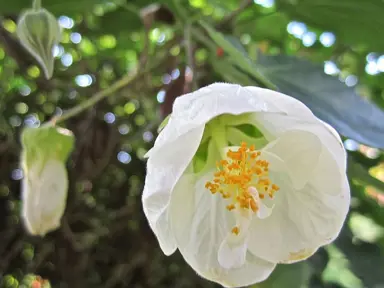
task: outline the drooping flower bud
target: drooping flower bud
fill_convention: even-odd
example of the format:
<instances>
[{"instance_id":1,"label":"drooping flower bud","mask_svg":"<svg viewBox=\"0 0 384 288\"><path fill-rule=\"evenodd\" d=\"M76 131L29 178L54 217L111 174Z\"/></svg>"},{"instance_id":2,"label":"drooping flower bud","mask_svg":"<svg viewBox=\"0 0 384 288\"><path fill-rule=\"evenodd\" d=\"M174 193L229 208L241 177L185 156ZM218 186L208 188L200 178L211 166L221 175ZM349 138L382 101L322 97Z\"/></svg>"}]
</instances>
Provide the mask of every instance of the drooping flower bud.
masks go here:
<instances>
[{"instance_id":1,"label":"drooping flower bud","mask_svg":"<svg viewBox=\"0 0 384 288\"><path fill-rule=\"evenodd\" d=\"M45 76L48 80L52 77L54 66L53 46L60 41L61 35L61 29L55 17L50 12L43 8L37 7L40 5L36 5L33 9L26 10L20 17L17 26L17 34L22 44L28 51L39 63L44 71Z\"/></svg>"},{"instance_id":2,"label":"drooping flower bud","mask_svg":"<svg viewBox=\"0 0 384 288\"><path fill-rule=\"evenodd\" d=\"M22 148L23 148L21 162L24 172L24 176L22 184L22 217L26 228L30 234L43 236L47 233L60 227L60 221L65 209L67 195L68 185L67 173L65 165L69 155L73 148L74 142L74 137L71 131L62 128L54 127L47 127L45 128L27 128L23 131L21 136Z\"/></svg>"}]
</instances>

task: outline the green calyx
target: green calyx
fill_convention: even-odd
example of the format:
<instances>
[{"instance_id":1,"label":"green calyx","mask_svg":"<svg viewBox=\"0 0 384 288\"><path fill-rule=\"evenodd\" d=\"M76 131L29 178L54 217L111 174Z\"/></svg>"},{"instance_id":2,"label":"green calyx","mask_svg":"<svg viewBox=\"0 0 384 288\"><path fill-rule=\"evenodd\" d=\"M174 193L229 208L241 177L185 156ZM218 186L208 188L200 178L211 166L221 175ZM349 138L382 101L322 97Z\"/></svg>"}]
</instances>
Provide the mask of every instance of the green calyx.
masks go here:
<instances>
[{"instance_id":1,"label":"green calyx","mask_svg":"<svg viewBox=\"0 0 384 288\"><path fill-rule=\"evenodd\" d=\"M252 122L249 114L233 115L225 114L217 117L212 120L206 125L203 138L192 162L194 173L203 173L215 167L217 161L218 161L227 157L224 153L224 148L230 146L240 146L242 142L246 142L249 145L255 145L256 149L260 149L266 145L267 141L261 132Z\"/></svg>"},{"instance_id":2,"label":"green calyx","mask_svg":"<svg viewBox=\"0 0 384 288\"><path fill-rule=\"evenodd\" d=\"M40 163L43 167L46 162L50 159L54 159L63 163L64 164L67 160L74 146L75 138L71 131L63 128L55 127L46 127L42 128L25 128L22 132L21 136L22 152L22 160L23 164L27 169L36 163Z\"/></svg>"}]
</instances>

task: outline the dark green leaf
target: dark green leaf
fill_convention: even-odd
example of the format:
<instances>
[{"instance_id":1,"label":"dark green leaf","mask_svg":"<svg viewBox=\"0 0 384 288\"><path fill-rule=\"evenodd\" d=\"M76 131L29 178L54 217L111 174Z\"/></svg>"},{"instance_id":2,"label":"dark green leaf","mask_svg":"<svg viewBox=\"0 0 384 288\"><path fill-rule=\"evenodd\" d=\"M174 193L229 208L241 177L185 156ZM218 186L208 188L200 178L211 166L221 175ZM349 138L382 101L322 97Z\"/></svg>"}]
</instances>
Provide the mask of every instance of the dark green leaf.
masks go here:
<instances>
[{"instance_id":1,"label":"dark green leaf","mask_svg":"<svg viewBox=\"0 0 384 288\"><path fill-rule=\"evenodd\" d=\"M233 44L233 40L228 39L221 33L215 30L214 28L203 22L200 23L206 30L214 42L225 51L229 55L229 59L234 63L240 67L245 71L251 75L261 83L267 87L274 88L274 85L254 68L252 62L244 53L240 51L238 47Z\"/></svg>"},{"instance_id":2,"label":"dark green leaf","mask_svg":"<svg viewBox=\"0 0 384 288\"><path fill-rule=\"evenodd\" d=\"M379 51L384 51L384 38L377 36L381 34L381 30L384 25L383 8L384 10L384 2L380 0L367 0L363 1L359 0L298 0L292 1L282 0L278 0L277 3L279 9L287 13L293 20L300 21L318 28L334 32L340 39L351 44L360 44L370 49Z\"/></svg>"},{"instance_id":3,"label":"dark green leaf","mask_svg":"<svg viewBox=\"0 0 384 288\"><path fill-rule=\"evenodd\" d=\"M286 28L289 21L288 16L282 13L274 13L274 14L263 16L265 15L253 15L254 17L235 26L236 32L238 35L245 34L250 34L253 40L264 40L266 39L275 41L279 41L285 37L286 33Z\"/></svg>"},{"instance_id":4,"label":"dark green leaf","mask_svg":"<svg viewBox=\"0 0 384 288\"><path fill-rule=\"evenodd\" d=\"M353 240L353 236L347 225L345 225L340 235L335 242L336 246L344 253L350 262L350 268L353 273L362 280L366 287L380 287L379 285L384 283L384 260L381 254L380 248L376 245L362 242L354 244L352 240Z\"/></svg>"},{"instance_id":5,"label":"dark green leaf","mask_svg":"<svg viewBox=\"0 0 384 288\"><path fill-rule=\"evenodd\" d=\"M267 56L259 55L258 62L260 71L275 84L277 85L279 90L284 93L296 98L304 103L313 111L316 116L333 126L340 134L373 147L384 148L384 112L374 104L367 101L355 93L353 89L348 87L336 78L323 73L323 69L319 66L298 58L290 57L282 55L276 56Z\"/></svg>"},{"instance_id":6,"label":"dark green leaf","mask_svg":"<svg viewBox=\"0 0 384 288\"><path fill-rule=\"evenodd\" d=\"M380 191L384 192L384 183L377 179L371 176L367 170L361 165L355 162L353 158L350 157L348 160L348 175L350 180L352 180L351 191L352 189L353 196L359 199L358 211L364 215L369 216L379 224L384 225L384 209L378 204L376 200L370 197L366 194L365 187L370 186Z\"/></svg>"},{"instance_id":7,"label":"dark green leaf","mask_svg":"<svg viewBox=\"0 0 384 288\"><path fill-rule=\"evenodd\" d=\"M372 186L381 191L384 192L384 183L381 181L371 176L367 170L361 165L355 162L353 159L349 158L348 161L348 172L351 178L358 179L358 180L361 184L369 186Z\"/></svg>"},{"instance_id":8,"label":"dark green leaf","mask_svg":"<svg viewBox=\"0 0 384 288\"><path fill-rule=\"evenodd\" d=\"M269 278L265 281L259 284L253 286L253 288L277 288L281 287L292 288L296 288L301 287L306 284L309 280L310 274L310 270L309 266L307 262L301 262L287 265L282 264L278 265Z\"/></svg>"}]
</instances>

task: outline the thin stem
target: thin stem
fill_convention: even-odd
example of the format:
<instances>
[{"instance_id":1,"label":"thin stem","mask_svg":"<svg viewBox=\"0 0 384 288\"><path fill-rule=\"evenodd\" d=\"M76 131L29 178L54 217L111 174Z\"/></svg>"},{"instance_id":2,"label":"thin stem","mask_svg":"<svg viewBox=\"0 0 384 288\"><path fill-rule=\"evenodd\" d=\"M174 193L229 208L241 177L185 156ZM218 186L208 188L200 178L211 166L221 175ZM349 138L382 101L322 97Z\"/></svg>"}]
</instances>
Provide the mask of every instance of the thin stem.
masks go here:
<instances>
[{"instance_id":1,"label":"thin stem","mask_svg":"<svg viewBox=\"0 0 384 288\"><path fill-rule=\"evenodd\" d=\"M251 0L244 0L239 6L239 8L235 10L231 13L224 17L224 18L221 22L217 24L216 28L221 28L233 20L241 13L247 8L253 5L255 1Z\"/></svg>"},{"instance_id":2,"label":"thin stem","mask_svg":"<svg viewBox=\"0 0 384 288\"><path fill-rule=\"evenodd\" d=\"M44 124L43 127L49 126L53 126L58 123L62 122L71 118L79 114L85 110L93 106L100 101L109 96L112 95L119 90L137 80L144 74L156 67L162 62L163 58L161 58L161 61L158 61L149 68L140 72L136 71L132 74L127 75L118 80L106 89L98 92L92 96L92 97L76 106L68 110L60 116L54 118L50 121Z\"/></svg>"},{"instance_id":3,"label":"thin stem","mask_svg":"<svg viewBox=\"0 0 384 288\"><path fill-rule=\"evenodd\" d=\"M177 13L179 17L182 21L183 22L185 21L189 18L187 13L181 5L180 6L179 0L173 0L173 3L175 7Z\"/></svg>"},{"instance_id":4,"label":"thin stem","mask_svg":"<svg viewBox=\"0 0 384 288\"><path fill-rule=\"evenodd\" d=\"M41 9L41 0L34 0L32 6L34 10L38 10Z\"/></svg>"},{"instance_id":5,"label":"thin stem","mask_svg":"<svg viewBox=\"0 0 384 288\"><path fill-rule=\"evenodd\" d=\"M216 51L217 46L213 42L212 40L207 37L199 30L195 28L192 28L192 33L193 37L201 43L203 44L213 52Z\"/></svg>"},{"instance_id":6,"label":"thin stem","mask_svg":"<svg viewBox=\"0 0 384 288\"><path fill-rule=\"evenodd\" d=\"M187 57L187 65L191 70L193 74L193 75L190 87L189 86L189 91L193 91L197 89L195 63L192 39L191 38L191 24L187 23L184 32L185 30L185 45Z\"/></svg>"}]
</instances>

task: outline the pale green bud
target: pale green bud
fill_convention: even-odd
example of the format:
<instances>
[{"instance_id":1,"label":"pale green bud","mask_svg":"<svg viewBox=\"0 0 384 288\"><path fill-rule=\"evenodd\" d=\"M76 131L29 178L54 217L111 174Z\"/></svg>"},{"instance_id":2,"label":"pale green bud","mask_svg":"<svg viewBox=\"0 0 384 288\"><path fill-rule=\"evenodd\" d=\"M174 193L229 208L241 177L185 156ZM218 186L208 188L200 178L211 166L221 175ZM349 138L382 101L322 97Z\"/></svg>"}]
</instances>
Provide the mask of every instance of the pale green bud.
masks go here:
<instances>
[{"instance_id":1,"label":"pale green bud","mask_svg":"<svg viewBox=\"0 0 384 288\"><path fill-rule=\"evenodd\" d=\"M60 41L61 35L61 29L55 17L50 12L43 8L35 8L33 9L29 9L20 16L17 26L17 34L22 44L28 51L39 63L43 69L46 78L50 79L53 73L54 65L53 47Z\"/></svg>"},{"instance_id":2,"label":"pale green bud","mask_svg":"<svg viewBox=\"0 0 384 288\"><path fill-rule=\"evenodd\" d=\"M42 128L26 128L21 134L22 150L21 162L24 173L24 177L22 181L22 217L26 228L30 234L43 236L47 233L58 228L65 210L68 188L68 179L65 164L74 145L74 137L71 131L62 128L54 127L46 127Z\"/></svg>"}]
</instances>

